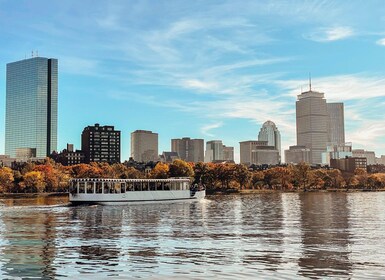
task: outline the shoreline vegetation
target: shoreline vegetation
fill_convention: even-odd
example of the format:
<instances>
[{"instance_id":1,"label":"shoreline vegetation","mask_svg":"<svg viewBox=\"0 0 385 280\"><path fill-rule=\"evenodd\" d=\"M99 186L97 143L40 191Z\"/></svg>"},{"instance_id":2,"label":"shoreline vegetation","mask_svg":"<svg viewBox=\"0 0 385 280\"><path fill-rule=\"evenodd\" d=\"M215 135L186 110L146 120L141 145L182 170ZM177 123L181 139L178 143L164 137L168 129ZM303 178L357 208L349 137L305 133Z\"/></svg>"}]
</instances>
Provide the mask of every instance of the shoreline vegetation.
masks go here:
<instances>
[{"instance_id":1,"label":"shoreline vegetation","mask_svg":"<svg viewBox=\"0 0 385 280\"><path fill-rule=\"evenodd\" d=\"M295 165L285 165L253 170L242 164L226 163L192 163L181 160L175 160L171 163L154 163L152 169L140 170L126 164L119 163L115 164L101 163L80 164L69 166L64 166L48 158L43 162L18 164L13 170L7 167L0 168L0 197L13 196L24 196L36 194L42 194L49 195L68 192L70 178L107 178L128 179L151 178L190 177L193 183L203 184L206 188L208 194L221 194L238 193L243 194L269 192L346 192L369 191L385 191L385 173L369 173L364 169L356 169L354 173L344 173L336 169L312 168L309 164L302 163Z\"/></svg>"}]
</instances>

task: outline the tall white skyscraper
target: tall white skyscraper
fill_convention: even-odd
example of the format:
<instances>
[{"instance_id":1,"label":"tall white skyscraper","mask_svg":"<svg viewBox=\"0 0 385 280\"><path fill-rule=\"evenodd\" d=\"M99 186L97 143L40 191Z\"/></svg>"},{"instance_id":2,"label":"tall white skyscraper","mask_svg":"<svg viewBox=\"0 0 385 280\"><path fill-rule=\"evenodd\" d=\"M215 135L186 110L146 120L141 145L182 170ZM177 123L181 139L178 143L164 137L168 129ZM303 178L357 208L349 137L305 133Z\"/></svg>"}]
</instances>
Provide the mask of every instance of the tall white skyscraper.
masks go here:
<instances>
[{"instance_id":1,"label":"tall white skyscraper","mask_svg":"<svg viewBox=\"0 0 385 280\"><path fill-rule=\"evenodd\" d=\"M328 140L328 114L326 102L323 93L310 90L299 95L296 104L296 116L297 138L297 146L303 146L310 149L310 164L322 164L322 153L326 151Z\"/></svg>"},{"instance_id":2,"label":"tall white skyscraper","mask_svg":"<svg viewBox=\"0 0 385 280\"><path fill-rule=\"evenodd\" d=\"M258 141L267 141L267 145L270 146L274 146L276 150L278 150L280 156L281 154L281 136L279 131L274 122L267 120L262 126L258 135Z\"/></svg>"},{"instance_id":3,"label":"tall white skyscraper","mask_svg":"<svg viewBox=\"0 0 385 280\"><path fill-rule=\"evenodd\" d=\"M57 151L58 85L58 63L57 59L50 59L42 57L34 57L32 58L6 64L6 112L5 135L5 154L11 157L34 157L43 158L50 155L53 151Z\"/></svg>"}]
</instances>

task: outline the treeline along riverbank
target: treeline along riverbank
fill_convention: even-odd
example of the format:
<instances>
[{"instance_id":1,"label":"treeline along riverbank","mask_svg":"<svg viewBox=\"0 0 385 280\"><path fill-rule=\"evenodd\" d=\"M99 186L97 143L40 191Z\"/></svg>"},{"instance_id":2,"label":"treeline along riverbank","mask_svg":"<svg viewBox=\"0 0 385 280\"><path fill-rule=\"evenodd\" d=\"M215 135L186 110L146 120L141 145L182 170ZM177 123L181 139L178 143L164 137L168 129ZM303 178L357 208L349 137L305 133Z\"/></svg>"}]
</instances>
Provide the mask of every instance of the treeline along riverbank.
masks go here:
<instances>
[{"instance_id":1,"label":"treeline along riverbank","mask_svg":"<svg viewBox=\"0 0 385 280\"><path fill-rule=\"evenodd\" d=\"M81 164L70 166L63 166L47 158L44 162L36 163L26 163L18 166L14 169L6 167L0 168L0 193L16 193L20 194L31 193L40 193L67 192L70 178L119 178L124 179L184 177L190 177L194 183L203 184L209 193L221 192L226 193L248 190L287 191L311 191L328 190L332 191L343 190L381 190L385 188L385 173L375 173L369 174L365 169L356 169L354 173L343 173L336 169L324 169L320 168L314 169L304 163L296 165L277 166L262 170L253 170L241 164L222 163L218 164L210 163L190 163L180 160L176 160L172 163L155 163L153 169L144 171L120 163L116 164L100 163Z\"/></svg>"}]
</instances>

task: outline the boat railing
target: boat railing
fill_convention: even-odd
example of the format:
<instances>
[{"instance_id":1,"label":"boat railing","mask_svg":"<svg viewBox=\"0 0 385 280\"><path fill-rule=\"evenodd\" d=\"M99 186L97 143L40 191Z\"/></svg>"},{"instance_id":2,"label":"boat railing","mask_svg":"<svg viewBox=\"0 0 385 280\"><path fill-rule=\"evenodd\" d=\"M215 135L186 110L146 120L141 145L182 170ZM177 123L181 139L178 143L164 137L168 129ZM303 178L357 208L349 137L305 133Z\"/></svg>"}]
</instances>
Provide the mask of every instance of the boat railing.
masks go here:
<instances>
[{"instance_id":1,"label":"boat railing","mask_svg":"<svg viewBox=\"0 0 385 280\"><path fill-rule=\"evenodd\" d=\"M120 194L128 192L139 191L169 191L190 190L190 178L155 179L112 179L90 178L76 178L71 179L70 188L70 192L72 195L81 194Z\"/></svg>"}]
</instances>

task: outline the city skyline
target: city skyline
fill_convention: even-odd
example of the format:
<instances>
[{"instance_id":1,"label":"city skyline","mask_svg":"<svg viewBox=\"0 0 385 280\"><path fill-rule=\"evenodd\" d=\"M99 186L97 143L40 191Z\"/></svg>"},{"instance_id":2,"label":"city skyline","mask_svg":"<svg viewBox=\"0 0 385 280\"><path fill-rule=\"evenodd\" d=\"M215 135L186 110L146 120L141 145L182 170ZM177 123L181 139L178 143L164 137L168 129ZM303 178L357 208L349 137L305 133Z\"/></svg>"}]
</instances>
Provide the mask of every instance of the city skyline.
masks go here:
<instances>
[{"instance_id":1,"label":"city skyline","mask_svg":"<svg viewBox=\"0 0 385 280\"><path fill-rule=\"evenodd\" d=\"M345 137L347 142L352 142L354 149L375 150L377 157L385 153L385 117L382 113L385 102L385 72L381 60L385 52L385 33L383 29L385 8L381 1L343 3L335 1L273 1L262 3L251 1L221 1L188 3L169 1L128 3L124 2L105 3L101 2L41 1L35 3L2 1L0 5L2 31L0 37L3 49L0 55L0 86L3 97L0 102L0 122L5 124L5 64L31 57L31 51L40 56L57 58L59 62L59 97L58 150L63 150L68 142L80 148L80 133L84 127L96 122L114 126L122 131L121 146L121 160L127 160L130 154L130 132L140 129L159 132L159 151L169 151L170 139L188 137L209 140L220 139L227 145L235 147L235 161L239 162L239 141L254 139L264 121L271 120L280 128L283 150L296 143L295 112L295 97L308 87L307 76L312 73L312 86L315 91L324 92L328 102L343 102L345 106ZM4 154L5 127L0 128L0 154Z\"/></svg>"}]
</instances>

